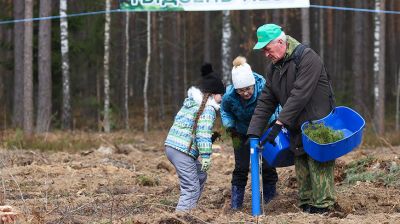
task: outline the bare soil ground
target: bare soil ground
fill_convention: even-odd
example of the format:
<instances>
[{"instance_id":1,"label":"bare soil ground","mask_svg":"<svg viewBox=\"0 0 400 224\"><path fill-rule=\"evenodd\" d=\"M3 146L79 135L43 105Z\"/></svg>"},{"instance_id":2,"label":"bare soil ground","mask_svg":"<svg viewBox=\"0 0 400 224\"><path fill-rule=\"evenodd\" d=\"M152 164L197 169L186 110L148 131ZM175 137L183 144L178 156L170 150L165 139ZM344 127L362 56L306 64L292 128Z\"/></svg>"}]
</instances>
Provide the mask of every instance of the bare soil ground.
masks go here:
<instances>
[{"instance_id":1,"label":"bare soil ground","mask_svg":"<svg viewBox=\"0 0 400 224\"><path fill-rule=\"evenodd\" d=\"M218 142L221 147L213 155L213 162L204 192L197 209L189 213L174 213L174 208L179 197L179 183L174 169L164 155L163 140L165 133L155 133L145 142L142 136L135 136L135 142L121 145L106 144L100 149L93 148L78 152L42 152L35 150L0 149L0 186L3 203L17 207L21 212L20 223L132 223L136 224L149 223L294 223L372 223L400 223L400 188L374 182L357 182L351 185L345 183L344 167L350 162L370 155L378 159L370 169L385 169L387 164L400 164L400 147L371 149L365 148L358 149L337 160L336 175L336 184L338 203L337 211L328 215L313 215L301 212L297 205L297 194L294 167L279 168L278 196L264 208L264 215L257 217L251 216L251 196L250 185L246 190L244 210L233 212L229 210L230 196L230 181L234 164L233 153L230 141Z\"/></svg>"}]
</instances>

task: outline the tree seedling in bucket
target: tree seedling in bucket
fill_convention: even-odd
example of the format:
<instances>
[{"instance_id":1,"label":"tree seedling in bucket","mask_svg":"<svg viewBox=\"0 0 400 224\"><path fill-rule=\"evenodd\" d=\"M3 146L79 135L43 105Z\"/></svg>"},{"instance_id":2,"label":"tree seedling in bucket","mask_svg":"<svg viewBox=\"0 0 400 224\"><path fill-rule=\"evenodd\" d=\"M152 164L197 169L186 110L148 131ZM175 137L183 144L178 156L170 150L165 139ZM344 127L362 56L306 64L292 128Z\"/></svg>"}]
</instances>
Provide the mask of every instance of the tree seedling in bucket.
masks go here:
<instances>
[{"instance_id":1,"label":"tree seedling in bucket","mask_svg":"<svg viewBox=\"0 0 400 224\"><path fill-rule=\"evenodd\" d=\"M304 128L304 132L310 139L319 144L326 144L335 142L340 140L344 138L344 134L342 131L338 130L334 130L323 123L317 123L313 124L310 124L305 130Z\"/></svg>"}]
</instances>

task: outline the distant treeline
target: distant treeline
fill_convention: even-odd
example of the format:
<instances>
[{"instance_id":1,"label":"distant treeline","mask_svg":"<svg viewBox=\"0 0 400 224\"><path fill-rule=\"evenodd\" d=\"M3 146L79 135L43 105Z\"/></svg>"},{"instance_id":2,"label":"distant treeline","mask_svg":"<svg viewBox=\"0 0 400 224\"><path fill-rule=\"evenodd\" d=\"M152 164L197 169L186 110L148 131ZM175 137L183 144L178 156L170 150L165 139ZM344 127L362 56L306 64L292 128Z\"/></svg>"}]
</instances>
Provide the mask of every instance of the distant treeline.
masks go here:
<instances>
[{"instance_id":1,"label":"distant treeline","mask_svg":"<svg viewBox=\"0 0 400 224\"><path fill-rule=\"evenodd\" d=\"M160 121L170 120L183 101L187 88L196 83L200 76L200 65L206 61L211 62L216 70L229 82L230 70L222 67L231 67L231 60L238 55L245 56L255 72L264 75L268 63L262 53L251 50L256 40L256 28L265 23L279 23L288 35L306 43L321 55L331 76L338 105L348 105L362 113L367 120L372 122L377 133L394 130L398 111L400 42L397 37L400 32L400 15L311 8L307 9L242 10L225 13L220 11L204 12L150 12L150 30L146 30L148 21L146 12L110 13L109 48L105 40L107 17L103 14L66 18L64 26L61 19L0 25L0 124L2 129L18 127L40 132L62 128L98 130L104 128L104 116L107 112L112 131L125 128L143 129L143 120L144 90L148 41L147 36L150 31L150 59L148 87L149 129L159 127ZM111 9L118 9L118 0L8 0L0 2L0 21L62 14L62 3L67 4L65 14L105 10L107 1L111 2ZM400 11L400 4L395 0L312 0L310 4ZM108 93L110 98L108 110L104 108ZM68 52L61 51L67 39ZM230 27L229 36L223 27ZM228 46L229 51L225 52L222 46ZM104 64L108 56L109 68ZM109 79L109 92L106 91L108 83L105 79ZM107 48L109 55L105 54Z\"/></svg>"}]
</instances>

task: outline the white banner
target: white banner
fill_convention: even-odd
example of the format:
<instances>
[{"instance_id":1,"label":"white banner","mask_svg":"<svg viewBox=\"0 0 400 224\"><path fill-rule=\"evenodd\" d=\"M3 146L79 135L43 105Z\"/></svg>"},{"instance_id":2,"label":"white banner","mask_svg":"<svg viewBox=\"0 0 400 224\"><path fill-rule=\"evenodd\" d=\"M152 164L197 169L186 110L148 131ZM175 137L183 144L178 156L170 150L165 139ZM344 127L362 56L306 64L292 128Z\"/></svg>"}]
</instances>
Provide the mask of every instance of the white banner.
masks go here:
<instances>
[{"instance_id":1,"label":"white banner","mask_svg":"<svg viewBox=\"0 0 400 224\"><path fill-rule=\"evenodd\" d=\"M267 9L290 8L306 8L310 6L310 0L120 0L120 10L143 11L205 11L228 10L246 10Z\"/></svg>"}]
</instances>

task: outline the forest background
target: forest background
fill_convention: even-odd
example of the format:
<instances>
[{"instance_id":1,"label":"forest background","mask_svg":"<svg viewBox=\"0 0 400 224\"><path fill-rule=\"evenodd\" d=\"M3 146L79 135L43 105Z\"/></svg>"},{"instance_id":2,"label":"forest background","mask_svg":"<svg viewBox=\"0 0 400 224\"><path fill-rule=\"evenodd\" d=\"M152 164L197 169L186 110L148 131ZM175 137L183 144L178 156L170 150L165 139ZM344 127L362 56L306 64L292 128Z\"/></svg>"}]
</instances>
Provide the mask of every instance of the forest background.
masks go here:
<instances>
[{"instance_id":1,"label":"forest background","mask_svg":"<svg viewBox=\"0 0 400 224\"><path fill-rule=\"evenodd\" d=\"M218 73L222 74L225 81L229 85L232 59L238 55L245 56L255 72L265 75L268 63L262 53L251 49L255 45L257 27L265 23L281 24L286 33L312 47L323 59L330 74L335 92L337 105L347 105L360 112L367 121L368 144L400 145L399 133L400 53L397 35L400 31L400 6L396 0L310 0L312 8L302 9L248 10L200 12L117 12L120 2L108 0L1 0L0 6L0 127L2 131L22 132L26 135L63 130L97 132L107 132L127 129L146 133L150 130L162 130L167 131L186 94L188 87L197 83L200 77L200 67L203 62L211 62ZM23 22L9 22L13 20L25 19L49 16L63 16L55 19ZM379 10L375 12L317 7L314 6L357 8ZM84 12L88 15L63 17L67 15L74 15Z\"/></svg>"}]
</instances>

